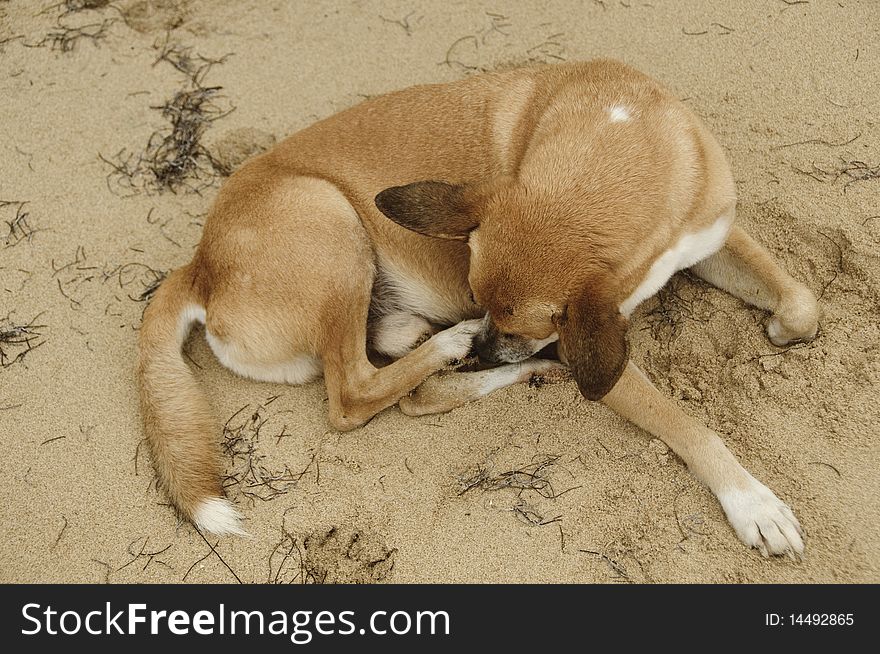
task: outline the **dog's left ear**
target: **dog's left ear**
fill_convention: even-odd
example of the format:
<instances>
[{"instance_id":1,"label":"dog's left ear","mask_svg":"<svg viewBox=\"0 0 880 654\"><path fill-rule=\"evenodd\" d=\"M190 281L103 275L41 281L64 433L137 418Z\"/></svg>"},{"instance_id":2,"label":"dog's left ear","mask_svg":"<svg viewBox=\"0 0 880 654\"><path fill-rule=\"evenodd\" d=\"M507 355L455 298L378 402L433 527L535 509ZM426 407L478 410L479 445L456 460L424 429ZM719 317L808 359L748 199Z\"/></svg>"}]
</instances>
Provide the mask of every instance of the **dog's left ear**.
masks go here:
<instances>
[{"instance_id":1,"label":"dog's left ear","mask_svg":"<svg viewBox=\"0 0 880 654\"><path fill-rule=\"evenodd\" d=\"M626 367L629 355L629 347L626 337L628 322L620 313L616 305L586 291L569 304L564 314L557 321L559 337L560 353L569 366L583 396L590 400L600 400L614 387Z\"/></svg>"},{"instance_id":2,"label":"dog's left ear","mask_svg":"<svg viewBox=\"0 0 880 654\"><path fill-rule=\"evenodd\" d=\"M476 210L477 191L470 185L451 184L439 181L423 181L400 186L392 187L382 191L375 197L375 204L382 213L396 223L406 228L421 234L439 238L467 240L469 233L479 225Z\"/></svg>"}]
</instances>

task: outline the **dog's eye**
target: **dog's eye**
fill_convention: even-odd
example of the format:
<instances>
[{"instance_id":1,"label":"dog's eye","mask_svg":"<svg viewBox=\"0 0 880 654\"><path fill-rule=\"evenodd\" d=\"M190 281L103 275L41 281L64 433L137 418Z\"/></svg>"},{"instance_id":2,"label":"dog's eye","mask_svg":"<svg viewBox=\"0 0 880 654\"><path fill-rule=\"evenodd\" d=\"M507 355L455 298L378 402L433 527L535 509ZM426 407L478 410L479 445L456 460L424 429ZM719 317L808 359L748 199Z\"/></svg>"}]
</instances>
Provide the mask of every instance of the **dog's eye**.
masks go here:
<instances>
[{"instance_id":1,"label":"dog's eye","mask_svg":"<svg viewBox=\"0 0 880 654\"><path fill-rule=\"evenodd\" d=\"M476 301L473 292L469 292L469 299L472 304L476 304Z\"/></svg>"}]
</instances>

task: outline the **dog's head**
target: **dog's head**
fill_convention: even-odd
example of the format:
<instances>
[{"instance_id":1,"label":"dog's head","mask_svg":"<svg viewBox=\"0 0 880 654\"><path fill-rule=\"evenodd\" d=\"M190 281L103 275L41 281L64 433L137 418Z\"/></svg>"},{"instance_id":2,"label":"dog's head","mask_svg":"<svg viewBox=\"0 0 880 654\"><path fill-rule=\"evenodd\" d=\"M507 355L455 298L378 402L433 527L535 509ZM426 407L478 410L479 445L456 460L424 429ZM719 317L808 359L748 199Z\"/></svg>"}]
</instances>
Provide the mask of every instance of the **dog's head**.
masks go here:
<instances>
[{"instance_id":1,"label":"dog's head","mask_svg":"<svg viewBox=\"0 0 880 654\"><path fill-rule=\"evenodd\" d=\"M428 180L386 189L374 199L380 211L400 226L430 237L467 241L470 248L469 282L475 302L487 310L485 329L476 342L479 356L493 362L514 362L524 360L558 338L561 358L568 363L583 395L592 401L602 398L616 384L628 360L627 321L621 314L609 271L602 263L601 236L576 228L583 221L559 222L559 212L578 211L578 207L537 197L511 179L501 178L484 183L460 185ZM564 223L571 229L558 229Z\"/></svg>"}]
</instances>

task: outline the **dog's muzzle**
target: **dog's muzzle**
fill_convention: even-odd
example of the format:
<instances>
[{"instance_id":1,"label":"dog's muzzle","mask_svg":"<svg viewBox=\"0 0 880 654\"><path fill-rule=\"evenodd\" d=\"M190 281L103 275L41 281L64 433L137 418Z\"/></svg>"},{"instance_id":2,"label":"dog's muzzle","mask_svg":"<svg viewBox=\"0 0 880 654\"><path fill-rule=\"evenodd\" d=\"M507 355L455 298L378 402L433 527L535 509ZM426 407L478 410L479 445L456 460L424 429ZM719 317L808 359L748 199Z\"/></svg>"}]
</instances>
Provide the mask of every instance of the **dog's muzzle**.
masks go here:
<instances>
[{"instance_id":1,"label":"dog's muzzle","mask_svg":"<svg viewBox=\"0 0 880 654\"><path fill-rule=\"evenodd\" d=\"M474 341L474 349L480 360L487 363L499 363L502 361L497 358L494 339L490 339L481 334L476 337Z\"/></svg>"},{"instance_id":2,"label":"dog's muzzle","mask_svg":"<svg viewBox=\"0 0 880 654\"><path fill-rule=\"evenodd\" d=\"M516 363L527 359L540 349L539 341L516 335L500 333L487 316L484 328L474 340L474 349L482 362L489 363Z\"/></svg>"}]
</instances>

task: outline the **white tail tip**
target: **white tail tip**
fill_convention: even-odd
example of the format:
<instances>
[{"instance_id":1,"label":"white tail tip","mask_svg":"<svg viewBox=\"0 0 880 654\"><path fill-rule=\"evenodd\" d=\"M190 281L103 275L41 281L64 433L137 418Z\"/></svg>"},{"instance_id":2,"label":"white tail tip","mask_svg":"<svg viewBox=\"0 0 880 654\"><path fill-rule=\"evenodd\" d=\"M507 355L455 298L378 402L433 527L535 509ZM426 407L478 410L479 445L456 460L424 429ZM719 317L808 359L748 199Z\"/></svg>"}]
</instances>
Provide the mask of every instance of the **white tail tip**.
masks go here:
<instances>
[{"instance_id":1,"label":"white tail tip","mask_svg":"<svg viewBox=\"0 0 880 654\"><path fill-rule=\"evenodd\" d=\"M210 498L201 502L193 514L193 521L199 529L220 536L228 535L249 536L241 524L242 516L230 501L223 498Z\"/></svg>"}]
</instances>

